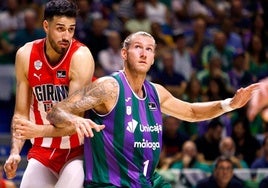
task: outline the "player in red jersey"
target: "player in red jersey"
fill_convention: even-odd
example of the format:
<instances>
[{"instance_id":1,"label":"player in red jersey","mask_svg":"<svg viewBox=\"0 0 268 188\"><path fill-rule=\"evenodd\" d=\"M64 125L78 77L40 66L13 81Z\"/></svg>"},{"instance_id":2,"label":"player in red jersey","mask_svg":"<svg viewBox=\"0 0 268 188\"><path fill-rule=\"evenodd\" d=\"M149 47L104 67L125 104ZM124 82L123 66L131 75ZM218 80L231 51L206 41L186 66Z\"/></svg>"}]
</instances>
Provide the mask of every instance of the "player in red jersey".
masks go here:
<instances>
[{"instance_id":1,"label":"player in red jersey","mask_svg":"<svg viewBox=\"0 0 268 188\"><path fill-rule=\"evenodd\" d=\"M76 134L74 126L64 129L59 129L51 126L46 118L46 114L54 104L68 97L68 95L81 88L92 80L94 69L94 61L90 51L88 48L73 38L75 29L77 10L76 4L67 0L52 0L45 5L43 27L46 33L46 38L27 43L17 51L16 58L15 67L17 83L16 90L16 102L12 125L13 129L15 125L15 118L28 119L38 126L39 132L33 129L34 139L31 139L32 147L29 151L28 156L28 164L22 179L21 188L41 187L48 188L52 187L77 188L83 187L84 176L82 156L83 156L83 139ZM20 152L26 140L17 138L13 135L10 155L6 161L4 168L7 176L10 179L15 178L18 165L21 159Z\"/></svg>"}]
</instances>

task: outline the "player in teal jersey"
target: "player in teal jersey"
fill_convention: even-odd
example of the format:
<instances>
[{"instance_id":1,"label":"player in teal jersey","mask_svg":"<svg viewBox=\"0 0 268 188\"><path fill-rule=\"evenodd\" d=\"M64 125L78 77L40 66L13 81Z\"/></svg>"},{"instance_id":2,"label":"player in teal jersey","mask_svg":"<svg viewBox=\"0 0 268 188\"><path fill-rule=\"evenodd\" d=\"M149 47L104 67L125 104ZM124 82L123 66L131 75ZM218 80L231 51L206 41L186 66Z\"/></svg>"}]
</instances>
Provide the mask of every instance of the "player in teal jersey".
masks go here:
<instances>
[{"instance_id":1,"label":"player in teal jersey","mask_svg":"<svg viewBox=\"0 0 268 188\"><path fill-rule=\"evenodd\" d=\"M158 84L152 83L146 80L147 73L154 62L156 44L154 38L149 34L145 32L137 32L128 36L124 41L121 53L124 63L124 69L109 76L103 77L98 79L91 84L75 93L65 100L55 105L49 113L47 117L49 121L57 127L63 128L67 125L74 127L81 137L85 135L84 145L85 167L85 187L109 187L156 188L171 187L155 171L158 162L162 144L162 113L172 116L182 120L193 122L211 119L230 111L244 106L252 96L254 90L258 89L258 84L254 84L238 90L233 98L224 100L199 103L188 103L174 97L162 86ZM26 123L22 122L17 122L16 133L24 137L26 133L24 132ZM93 132L94 126L93 122L100 125L105 125L105 128L100 132ZM88 111L88 118L83 118L78 116L79 112Z\"/></svg>"}]
</instances>

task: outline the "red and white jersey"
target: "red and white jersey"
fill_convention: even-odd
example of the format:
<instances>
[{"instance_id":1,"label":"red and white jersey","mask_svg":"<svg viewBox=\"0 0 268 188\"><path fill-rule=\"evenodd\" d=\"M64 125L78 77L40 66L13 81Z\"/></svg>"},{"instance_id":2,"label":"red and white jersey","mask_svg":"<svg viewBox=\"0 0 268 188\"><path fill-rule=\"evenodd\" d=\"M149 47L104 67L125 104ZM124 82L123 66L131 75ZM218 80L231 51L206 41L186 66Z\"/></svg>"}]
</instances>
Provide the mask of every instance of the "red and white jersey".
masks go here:
<instances>
[{"instance_id":1,"label":"red and white jersey","mask_svg":"<svg viewBox=\"0 0 268 188\"><path fill-rule=\"evenodd\" d=\"M44 52L45 39L41 39L33 42L33 44L30 56L29 69L28 78L29 84L32 89L32 99L30 111L30 119L34 122L39 125L50 124L46 118L47 113L52 107L56 103L66 98L67 98L69 89L69 72L71 59L73 54L79 47L83 45L79 41L73 40L67 52L60 62L55 66L53 67L49 64ZM74 134L75 135L61 137L47 138L38 138L30 139L33 145L51 148L58 148L65 149L72 148L78 146L82 144L79 140L78 135Z\"/></svg>"}]
</instances>

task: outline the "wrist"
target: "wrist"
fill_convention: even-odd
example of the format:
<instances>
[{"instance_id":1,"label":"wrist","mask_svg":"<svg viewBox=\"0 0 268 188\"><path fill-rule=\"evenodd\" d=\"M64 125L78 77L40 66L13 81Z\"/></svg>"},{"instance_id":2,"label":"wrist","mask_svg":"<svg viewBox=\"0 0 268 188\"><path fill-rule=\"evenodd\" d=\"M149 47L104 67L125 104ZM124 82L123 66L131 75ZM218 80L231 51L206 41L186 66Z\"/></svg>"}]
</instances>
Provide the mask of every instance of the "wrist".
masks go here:
<instances>
[{"instance_id":1,"label":"wrist","mask_svg":"<svg viewBox=\"0 0 268 188\"><path fill-rule=\"evenodd\" d=\"M232 98L228 98L226 99L225 99L221 101L220 100L221 107L224 112L229 112L233 110L234 110L230 105Z\"/></svg>"}]
</instances>

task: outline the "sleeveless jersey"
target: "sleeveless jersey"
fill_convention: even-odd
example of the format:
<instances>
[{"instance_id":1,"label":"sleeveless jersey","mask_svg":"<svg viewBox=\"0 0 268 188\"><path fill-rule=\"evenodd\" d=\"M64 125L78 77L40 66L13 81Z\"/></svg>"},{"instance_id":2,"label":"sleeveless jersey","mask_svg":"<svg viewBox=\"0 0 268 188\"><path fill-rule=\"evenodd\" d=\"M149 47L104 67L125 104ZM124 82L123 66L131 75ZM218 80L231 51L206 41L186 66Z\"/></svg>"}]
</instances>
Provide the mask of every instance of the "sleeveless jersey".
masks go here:
<instances>
[{"instance_id":1,"label":"sleeveless jersey","mask_svg":"<svg viewBox=\"0 0 268 188\"><path fill-rule=\"evenodd\" d=\"M93 138L85 138L84 149L86 172L86 184L92 182L93 184L110 183L116 186L122 187L143 188L152 187L151 179L158 162L162 144L162 116L158 96L154 86L146 80L143 85L143 90L145 94L145 97L141 99L133 92L128 83L123 72L121 71L112 75L118 82L120 87L119 97L117 103L110 113L104 115L100 115L91 110L87 116L98 124L105 124L105 129L98 133L95 133Z\"/></svg>"},{"instance_id":2,"label":"sleeveless jersey","mask_svg":"<svg viewBox=\"0 0 268 188\"><path fill-rule=\"evenodd\" d=\"M53 67L49 64L44 52L45 46L45 39L41 39L33 42L33 44L30 56L29 69L28 78L29 84L32 89L32 99L30 111L30 120L40 125L49 124L46 118L47 113L52 107L52 105L66 98L67 98L69 89L69 72L71 59L73 54L79 47L84 45L79 42L75 40L72 41L70 46L67 52L60 62L55 66ZM51 148L69 149L78 146L82 144L79 140L77 134L69 136L60 137L48 138L50 137L42 138L38 138L30 139L33 145Z\"/></svg>"}]
</instances>

